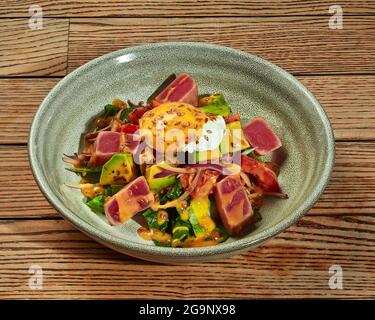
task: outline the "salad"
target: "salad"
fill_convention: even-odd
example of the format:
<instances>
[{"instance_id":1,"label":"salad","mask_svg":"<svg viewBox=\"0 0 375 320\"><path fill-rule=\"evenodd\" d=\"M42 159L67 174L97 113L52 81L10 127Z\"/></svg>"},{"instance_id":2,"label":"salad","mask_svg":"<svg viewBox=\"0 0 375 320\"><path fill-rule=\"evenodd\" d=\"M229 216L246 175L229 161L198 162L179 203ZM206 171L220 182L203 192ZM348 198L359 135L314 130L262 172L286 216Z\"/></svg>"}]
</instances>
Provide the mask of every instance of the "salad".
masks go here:
<instances>
[{"instance_id":1,"label":"salad","mask_svg":"<svg viewBox=\"0 0 375 320\"><path fill-rule=\"evenodd\" d=\"M84 149L70 156L64 155L63 160L70 165L66 169L79 175L81 179L78 184L66 183L68 187L79 189L83 194L85 204L96 214L105 215L109 224L116 226L127 222L136 216L142 217L143 223L137 234L144 239L152 241L158 246L179 247L213 246L225 241L229 236L240 237L252 231L261 218L260 211L265 195L286 199L288 195L282 192L277 179L279 168L276 164L265 160L264 156L281 147L282 143L265 119L258 117L243 125L240 114L233 113L223 94L199 95L196 81L185 72L177 76L172 74L145 102L136 103L116 99L106 106L91 124L88 132L83 133Z\"/></svg>"}]
</instances>

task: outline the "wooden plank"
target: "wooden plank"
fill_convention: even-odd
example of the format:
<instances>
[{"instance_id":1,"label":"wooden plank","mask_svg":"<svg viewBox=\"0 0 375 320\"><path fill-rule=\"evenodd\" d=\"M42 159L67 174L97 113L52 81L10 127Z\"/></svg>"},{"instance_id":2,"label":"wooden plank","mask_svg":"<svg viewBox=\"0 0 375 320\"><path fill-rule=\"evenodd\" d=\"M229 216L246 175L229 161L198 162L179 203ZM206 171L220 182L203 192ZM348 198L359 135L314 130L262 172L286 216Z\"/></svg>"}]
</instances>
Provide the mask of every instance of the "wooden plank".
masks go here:
<instances>
[{"instance_id":1,"label":"wooden plank","mask_svg":"<svg viewBox=\"0 0 375 320\"><path fill-rule=\"evenodd\" d=\"M335 169L330 183L320 200L310 212L312 214L336 215L341 214L375 214L375 142L337 142L337 156ZM4 218L23 217L54 217L59 215L45 199L39 190L34 180L29 167L26 146L0 146L0 217Z\"/></svg>"},{"instance_id":2,"label":"wooden plank","mask_svg":"<svg viewBox=\"0 0 375 320\"><path fill-rule=\"evenodd\" d=\"M308 77L304 76L298 77L309 89L317 98L325 109L329 117L334 130L334 134L337 139L375 139L375 111L372 104L375 100L375 76L344 76L326 76Z\"/></svg>"},{"instance_id":3,"label":"wooden plank","mask_svg":"<svg viewBox=\"0 0 375 320\"><path fill-rule=\"evenodd\" d=\"M0 100L2 104L2 111L0 115L0 124L1 128L0 133L0 144L4 144L27 143L31 122L38 107L44 98L52 88L60 79L52 78L41 78L37 79L31 78L26 79L16 78L10 79L0 79Z\"/></svg>"},{"instance_id":4,"label":"wooden plank","mask_svg":"<svg viewBox=\"0 0 375 320\"><path fill-rule=\"evenodd\" d=\"M329 14L329 7L333 4L332 1L323 0L315 1L305 1L285 0L281 2L276 0L257 1L255 0L209 0L205 1L189 0L114 0L101 1L95 0L86 0L72 1L58 0L52 1L40 0L36 3L43 8L43 12L45 16L71 16L75 17L94 16L120 16L124 17L135 16L250 16L297 15L325 15ZM36 1L30 0L9 0L0 4L0 16L11 17L29 17L28 8ZM347 0L342 0L338 3L342 6L345 15L354 14L375 14L375 9L374 2L369 0L359 0L355 1Z\"/></svg>"},{"instance_id":5,"label":"wooden plank","mask_svg":"<svg viewBox=\"0 0 375 320\"><path fill-rule=\"evenodd\" d=\"M0 221L0 298L5 299L57 299L134 298L170 299L261 298L375 298L374 266L375 256L375 217L309 217L304 218L297 224L260 247L242 255L211 263L182 265L161 265L138 260L109 250L94 242L62 220ZM43 288L39 290L32 290L28 288L29 267L33 265L39 265L43 270ZM328 269L333 265L340 265L343 271L343 290L331 290L328 283L331 276Z\"/></svg>"},{"instance_id":6,"label":"wooden plank","mask_svg":"<svg viewBox=\"0 0 375 320\"><path fill-rule=\"evenodd\" d=\"M299 79L314 93L326 110L330 119L334 129L335 137L339 139L375 139L375 112L373 106L373 102L375 99L375 76L300 76ZM0 79L0 99L2 103L3 111L0 115L0 143L4 144L27 143L29 129L34 113L46 94L60 79L26 79L12 78L14 79Z\"/></svg>"},{"instance_id":7,"label":"wooden plank","mask_svg":"<svg viewBox=\"0 0 375 320\"><path fill-rule=\"evenodd\" d=\"M0 19L0 39L1 43L0 50L0 76L60 76L66 74L67 60L68 33L69 19L43 19L43 28L35 30L30 29L28 23L28 19Z\"/></svg>"},{"instance_id":8,"label":"wooden plank","mask_svg":"<svg viewBox=\"0 0 375 320\"><path fill-rule=\"evenodd\" d=\"M69 48L69 70L73 70L84 63L96 57L114 50L128 47L143 43L163 41L203 41L232 47L256 54L277 64L289 71L296 74L329 73L373 73L375 65L375 16L357 17L351 17L347 16L342 30L329 30L327 17L302 17L220 18L220 24L216 18L167 18L163 19L141 18L120 19L116 18L82 19L72 19L70 27Z\"/></svg>"}]
</instances>

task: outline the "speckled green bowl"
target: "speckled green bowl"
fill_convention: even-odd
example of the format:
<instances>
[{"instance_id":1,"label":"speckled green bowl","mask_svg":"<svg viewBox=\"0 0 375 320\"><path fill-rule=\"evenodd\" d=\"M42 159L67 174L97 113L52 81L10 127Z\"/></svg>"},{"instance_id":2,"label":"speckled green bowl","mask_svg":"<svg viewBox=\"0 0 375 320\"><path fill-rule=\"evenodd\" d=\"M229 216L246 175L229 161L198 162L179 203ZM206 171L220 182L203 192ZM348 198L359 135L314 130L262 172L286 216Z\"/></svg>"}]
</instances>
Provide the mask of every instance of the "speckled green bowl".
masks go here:
<instances>
[{"instance_id":1,"label":"speckled green bowl","mask_svg":"<svg viewBox=\"0 0 375 320\"><path fill-rule=\"evenodd\" d=\"M334 162L334 139L329 121L323 109L311 93L295 78L275 65L258 57L233 49L202 43L174 43L170 42L144 45L117 51L98 58L72 72L55 86L44 100L36 113L30 132L29 145L29 156L33 173L40 188L52 205L69 221L82 231L102 244L129 255L147 260L166 263L186 263L199 262L222 258L241 253L259 245L289 227L314 205L323 191L330 177ZM64 182L76 182L80 178L64 169L66 165L61 161L63 153L71 154L78 149L80 135L84 130L89 120L102 110L103 106L116 97L135 101L145 100L164 79L171 73L188 72L197 81L200 93L223 92L234 111L239 112L245 120L258 116L268 119L283 142L282 154L285 158L279 178L283 190L289 194L289 200L269 199L261 209L263 219L258 225L257 229L246 236L238 239L232 238L218 246L198 248L166 248L154 246L152 242L142 240L136 233L138 225L134 220L117 227L110 226L103 216L95 214L84 205L81 194L64 186Z\"/></svg>"}]
</instances>

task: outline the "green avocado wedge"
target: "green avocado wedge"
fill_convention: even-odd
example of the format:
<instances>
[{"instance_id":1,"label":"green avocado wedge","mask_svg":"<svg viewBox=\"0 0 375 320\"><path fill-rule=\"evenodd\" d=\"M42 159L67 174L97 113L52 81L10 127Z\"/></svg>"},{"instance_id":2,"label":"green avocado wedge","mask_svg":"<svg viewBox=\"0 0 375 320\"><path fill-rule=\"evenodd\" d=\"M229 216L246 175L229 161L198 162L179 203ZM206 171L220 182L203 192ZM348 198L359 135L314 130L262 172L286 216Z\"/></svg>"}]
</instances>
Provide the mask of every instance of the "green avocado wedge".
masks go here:
<instances>
[{"instance_id":1,"label":"green avocado wedge","mask_svg":"<svg viewBox=\"0 0 375 320\"><path fill-rule=\"evenodd\" d=\"M199 106L201 110L207 113L209 113L223 116L227 116L231 113L231 109L229 105L227 104L223 95L224 94L218 93L216 93L210 96L199 98Z\"/></svg>"},{"instance_id":2,"label":"green avocado wedge","mask_svg":"<svg viewBox=\"0 0 375 320\"><path fill-rule=\"evenodd\" d=\"M135 179L136 175L136 170L132 155L133 154L127 153L119 153L113 155L110 160L106 162L103 166L100 178L100 184L104 185L117 184L125 184L129 182L134 179Z\"/></svg>"}]
</instances>

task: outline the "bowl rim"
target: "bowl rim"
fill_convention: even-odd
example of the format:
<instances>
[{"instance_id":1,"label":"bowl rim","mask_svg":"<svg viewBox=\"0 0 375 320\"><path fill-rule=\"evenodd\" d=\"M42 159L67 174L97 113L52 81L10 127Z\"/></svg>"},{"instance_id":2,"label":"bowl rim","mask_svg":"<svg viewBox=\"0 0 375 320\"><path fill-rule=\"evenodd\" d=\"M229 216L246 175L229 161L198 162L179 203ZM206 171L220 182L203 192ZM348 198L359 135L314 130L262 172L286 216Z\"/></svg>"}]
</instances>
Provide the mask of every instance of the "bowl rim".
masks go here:
<instances>
[{"instance_id":1,"label":"bowl rim","mask_svg":"<svg viewBox=\"0 0 375 320\"><path fill-rule=\"evenodd\" d=\"M50 203L63 217L81 231L92 237L99 239L102 243L128 250L137 252L151 256L158 256L196 257L228 254L258 245L282 232L300 219L308 210L312 208L323 192L331 177L335 160L335 142L332 128L326 112L315 97L299 80L277 65L255 55L236 49L203 42L170 42L150 43L126 48L114 51L94 59L79 67L67 75L56 84L44 99L35 113L29 133L28 153L31 170L39 188ZM245 59L251 59L258 63L262 64L276 72L296 85L310 101L321 120L325 129L325 133L328 143L327 147L328 151L321 178L309 196L298 209L279 222L259 233L256 239L241 238L229 243L225 242L217 246L193 248L177 248L161 247L129 241L119 238L97 228L82 219L72 211L65 207L64 203L56 196L46 181L40 164L37 160L37 140L40 120L43 116L44 111L61 89L76 77L103 62L122 55L147 50L168 47L192 47L196 49L207 49L223 51L227 53L239 56Z\"/></svg>"}]
</instances>

